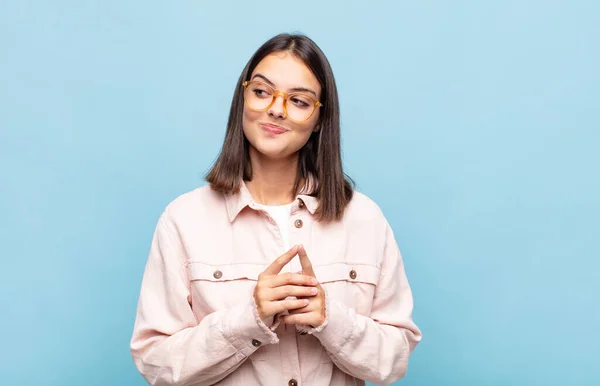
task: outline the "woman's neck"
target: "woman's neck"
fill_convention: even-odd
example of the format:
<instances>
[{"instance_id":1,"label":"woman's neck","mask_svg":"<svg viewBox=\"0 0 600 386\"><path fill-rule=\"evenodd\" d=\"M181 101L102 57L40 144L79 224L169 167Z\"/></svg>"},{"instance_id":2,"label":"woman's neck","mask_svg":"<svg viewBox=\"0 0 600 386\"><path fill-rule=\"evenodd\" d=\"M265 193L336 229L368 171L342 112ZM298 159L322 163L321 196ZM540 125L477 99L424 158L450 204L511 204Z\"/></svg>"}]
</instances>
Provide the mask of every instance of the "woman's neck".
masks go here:
<instances>
[{"instance_id":1,"label":"woman's neck","mask_svg":"<svg viewBox=\"0 0 600 386\"><path fill-rule=\"evenodd\" d=\"M246 181L246 185L254 200L258 203L264 205L282 205L290 203L294 200L293 189L296 180L298 163L298 153L292 156L284 159L276 160L268 159L257 151L253 149L250 153L250 160L252 168L252 181Z\"/></svg>"}]
</instances>

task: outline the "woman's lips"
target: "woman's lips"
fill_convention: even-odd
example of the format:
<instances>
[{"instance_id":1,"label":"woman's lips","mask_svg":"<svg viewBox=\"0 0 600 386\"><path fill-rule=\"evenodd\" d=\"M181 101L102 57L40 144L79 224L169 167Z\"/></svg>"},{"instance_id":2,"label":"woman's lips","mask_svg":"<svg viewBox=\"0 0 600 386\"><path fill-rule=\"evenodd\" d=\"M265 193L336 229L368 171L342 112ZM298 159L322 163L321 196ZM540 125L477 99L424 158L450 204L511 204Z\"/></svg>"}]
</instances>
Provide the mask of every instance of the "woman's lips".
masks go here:
<instances>
[{"instance_id":1,"label":"woman's lips","mask_svg":"<svg viewBox=\"0 0 600 386\"><path fill-rule=\"evenodd\" d=\"M271 124L260 124L261 128L267 132L273 134L281 134L287 131L287 130L279 126Z\"/></svg>"}]
</instances>

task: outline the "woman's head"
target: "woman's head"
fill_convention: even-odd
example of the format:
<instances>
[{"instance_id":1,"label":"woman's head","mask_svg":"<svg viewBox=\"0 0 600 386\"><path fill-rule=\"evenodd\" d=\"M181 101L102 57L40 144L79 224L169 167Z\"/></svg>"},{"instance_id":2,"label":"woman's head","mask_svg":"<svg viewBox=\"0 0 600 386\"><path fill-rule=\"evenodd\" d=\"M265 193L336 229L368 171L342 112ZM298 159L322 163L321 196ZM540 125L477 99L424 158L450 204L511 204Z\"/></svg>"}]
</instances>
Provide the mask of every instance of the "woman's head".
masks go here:
<instances>
[{"instance_id":1,"label":"woman's head","mask_svg":"<svg viewBox=\"0 0 600 386\"><path fill-rule=\"evenodd\" d=\"M270 160L298 157L298 152L307 142L312 134L318 132L317 124L320 116L320 109L322 105L320 101L322 87L312 71L293 52L283 51L268 54L259 62L251 73L248 80L242 83L244 94L244 103L242 123L243 132L249 144L250 157L263 157Z\"/></svg>"},{"instance_id":2,"label":"woman's head","mask_svg":"<svg viewBox=\"0 0 600 386\"><path fill-rule=\"evenodd\" d=\"M352 186L342 170L340 143L339 103L334 76L328 61L318 46L308 37L301 35L280 34L264 43L255 53L244 68L236 86L231 107L225 140L219 157L207 175L207 180L215 190L230 194L239 192L242 180L252 180L251 157L259 156L272 160L298 156L297 178L293 194L298 193L306 179L311 177L314 183L312 194L320 200L316 214L318 219L328 221L340 218L352 194Z\"/></svg>"}]
</instances>

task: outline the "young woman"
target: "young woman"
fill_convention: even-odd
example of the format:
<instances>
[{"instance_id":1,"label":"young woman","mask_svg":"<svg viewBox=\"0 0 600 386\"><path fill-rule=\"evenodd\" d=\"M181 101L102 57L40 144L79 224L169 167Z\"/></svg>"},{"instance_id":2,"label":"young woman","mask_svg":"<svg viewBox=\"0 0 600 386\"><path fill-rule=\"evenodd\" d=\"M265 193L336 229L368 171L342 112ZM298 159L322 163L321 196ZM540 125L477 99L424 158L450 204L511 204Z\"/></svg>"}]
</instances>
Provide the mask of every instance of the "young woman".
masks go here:
<instances>
[{"instance_id":1,"label":"young woman","mask_svg":"<svg viewBox=\"0 0 600 386\"><path fill-rule=\"evenodd\" d=\"M339 106L335 80L328 61L317 45L306 36L285 34L274 37L259 48L243 70L234 93L225 139L220 155L207 176L208 185L182 195L167 206L158 222L143 279L131 349L136 366L151 385L364 385L364 381L388 384L404 376L409 356L422 335L412 320L413 300L395 237L379 207L363 194L355 191L343 172L341 159Z\"/></svg>"}]
</instances>

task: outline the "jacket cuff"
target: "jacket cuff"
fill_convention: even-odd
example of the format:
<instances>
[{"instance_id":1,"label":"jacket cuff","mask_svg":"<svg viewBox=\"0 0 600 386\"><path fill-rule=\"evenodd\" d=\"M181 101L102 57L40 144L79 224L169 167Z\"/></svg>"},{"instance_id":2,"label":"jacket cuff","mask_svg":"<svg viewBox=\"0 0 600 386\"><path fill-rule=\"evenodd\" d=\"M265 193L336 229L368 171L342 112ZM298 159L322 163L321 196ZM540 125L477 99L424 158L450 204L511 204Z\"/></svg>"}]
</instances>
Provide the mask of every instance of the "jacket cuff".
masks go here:
<instances>
[{"instance_id":1,"label":"jacket cuff","mask_svg":"<svg viewBox=\"0 0 600 386\"><path fill-rule=\"evenodd\" d=\"M327 351L333 353L337 353L341 351L346 343L351 340L356 322L356 314L354 310L344 306L334 300L327 300L327 317L325 323L311 331L306 332L311 333L318 338Z\"/></svg>"},{"instance_id":2,"label":"jacket cuff","mask_svg":"<svg viewBox=\"0 0 600 386\"><path fill-rule=\"evenodd\" d=\"M250 356L255 351L263 344L275 344L279 343L279 339L276 333L263 323L260 319L253 297L248 303L231 309L226 319L230 322L224 327L224 335L235 348L246 356Z\"/></svg>"}]
</instances>

